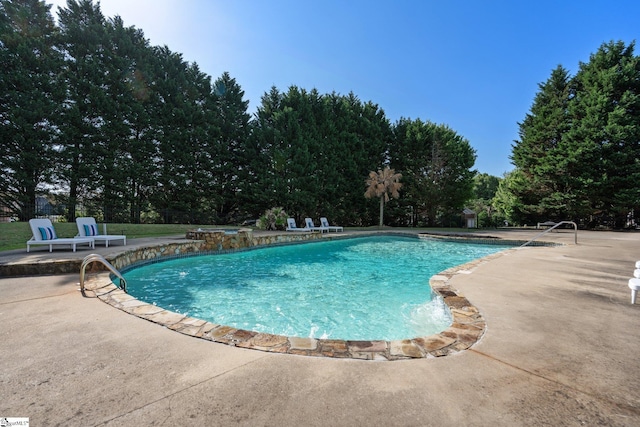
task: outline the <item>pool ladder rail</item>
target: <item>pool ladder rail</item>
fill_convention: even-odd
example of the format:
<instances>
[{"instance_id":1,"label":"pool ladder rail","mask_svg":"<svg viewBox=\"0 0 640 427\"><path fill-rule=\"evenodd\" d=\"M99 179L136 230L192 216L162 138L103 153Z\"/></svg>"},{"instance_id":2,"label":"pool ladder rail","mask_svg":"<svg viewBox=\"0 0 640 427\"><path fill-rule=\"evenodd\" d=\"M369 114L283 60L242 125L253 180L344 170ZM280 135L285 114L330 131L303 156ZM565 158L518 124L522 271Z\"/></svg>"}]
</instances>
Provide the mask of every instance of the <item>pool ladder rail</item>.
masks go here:
<instances>
[{"instance_id":1,"label":"pool ladder rail","mask_svg":"<svg viewBox=\"0 0 640 427\"><path fill-rule=\"evenodd\" d=\"M519 247L520 248L524 247L528 245L539 238L540 237L548 233L562 225L566 224L570 224L573 226L574 230L574 244L576 245L578 244L577 237L578 228L576 223L572 221L562 221L558 223L557 223L550 228L540 233L535 236L530 240Z\"/></svg>"},{"instance_id":2,"label":"pool ladder rail","mask_svg":"<svg viewBox=\"0 0 640 427\"><path fill-rule=\"evenodd\" d=\"M86 267L90 264L94 262L99 262L105 266L112 274L119 278L120 281L119 286L124 292L127 292L126 288L127 286L126 281L120 272L110 263L102 256L94 253L88 255L84 258L80 268L80 289L82 294L85 295L85 283L84 285L85 273Z\"/></svg>"}]
</instances>

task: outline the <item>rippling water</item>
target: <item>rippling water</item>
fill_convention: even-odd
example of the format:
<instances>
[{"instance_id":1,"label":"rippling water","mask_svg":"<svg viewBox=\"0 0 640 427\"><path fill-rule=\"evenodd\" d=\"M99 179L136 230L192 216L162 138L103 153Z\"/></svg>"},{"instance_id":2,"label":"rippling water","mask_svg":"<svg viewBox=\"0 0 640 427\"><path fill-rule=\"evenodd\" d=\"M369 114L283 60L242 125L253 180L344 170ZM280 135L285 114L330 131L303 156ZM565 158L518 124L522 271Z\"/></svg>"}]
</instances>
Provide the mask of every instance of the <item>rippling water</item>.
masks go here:
<instances>
[{"instance_id":1,"label":"rippling water","mask_svg":"<svg viewBox=\"0 0 640 427\"><path fill-rule=\"evenodd\" d=\"M133 269L125 273L129 293L139 299L173 311L219 324L250 330L290 336L358 340L394 340L428 335L446 329L451 322L450 312L441 299L433 296L428 283L430 277L445 269L505 249L501 246L458 243L393 236L377 236L264 248L236 253L185 258L162 262Z\"/></svg>"}]
</instances>

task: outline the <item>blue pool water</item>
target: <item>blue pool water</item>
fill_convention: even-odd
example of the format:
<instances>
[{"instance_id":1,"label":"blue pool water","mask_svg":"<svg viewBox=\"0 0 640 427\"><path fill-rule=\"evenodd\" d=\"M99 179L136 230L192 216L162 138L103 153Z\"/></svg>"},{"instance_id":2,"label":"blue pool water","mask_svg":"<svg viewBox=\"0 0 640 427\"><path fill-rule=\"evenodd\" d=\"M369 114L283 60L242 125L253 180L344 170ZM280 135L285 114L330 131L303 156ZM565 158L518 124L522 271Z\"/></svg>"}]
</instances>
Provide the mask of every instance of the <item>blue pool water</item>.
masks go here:
<instances>
[{"instance_id":1,"label":"blue pool water","mask_svg":"<svg viewBox=\"0 0 640 427\"><path fill-rule=\"evenodd\" d=\"M139 299L173 311L215 323L243 329L289 336L357 340L394 340L429 335L446 329L451 323L451 314L441 299L434 296L428 283L431 276L450 267L502 250L505 246L456 243L433 240L391 236L377 236L264 248L247 251L176 259L135 268L125 273L129 293Z\"/></svg>"}]
</instances>

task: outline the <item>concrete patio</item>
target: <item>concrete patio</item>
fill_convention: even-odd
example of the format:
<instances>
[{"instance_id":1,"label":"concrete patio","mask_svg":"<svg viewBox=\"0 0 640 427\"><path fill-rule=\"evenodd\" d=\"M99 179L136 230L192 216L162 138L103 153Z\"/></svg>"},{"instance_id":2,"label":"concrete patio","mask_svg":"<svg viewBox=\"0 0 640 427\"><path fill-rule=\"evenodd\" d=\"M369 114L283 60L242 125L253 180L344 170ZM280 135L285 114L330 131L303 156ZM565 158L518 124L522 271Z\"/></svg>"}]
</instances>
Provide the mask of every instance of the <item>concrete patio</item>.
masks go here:
<instances>
[{"instance_id":1,"label":"concrete patio","mask_svg":"<svg viewBox=\"0 0 640 427\"><path fill-rule=\"evenodd\" d=\"M231 425L262 426L316 425L483 426L580 426L585 425L640 426L640 304L631 305L627 283L640 256L640 235L635 233L579 232L578 245L573 245L573 232L562 231L546 235L545 240L568 243L564 246L523 248L481 264L467 274L457 274L450 282L481 311L487 323L486 335L471 349L446 357L386 362L333 359L276 354L238 348L189 337L115 309L95 298L83 298L78 289L78 274L0 278L0 315L3 321L0 417L29 417L33 426ZM0 253L0 263L11 257L37 262L66 257L82 259L89 251L22 252ZM526 239L536 233L523 231L497 231L489 234L508 239ZM131 241L131 245L145 245L149 241ZM117 246L95 251L116 251Z\"/></svg>"}]
</instances>

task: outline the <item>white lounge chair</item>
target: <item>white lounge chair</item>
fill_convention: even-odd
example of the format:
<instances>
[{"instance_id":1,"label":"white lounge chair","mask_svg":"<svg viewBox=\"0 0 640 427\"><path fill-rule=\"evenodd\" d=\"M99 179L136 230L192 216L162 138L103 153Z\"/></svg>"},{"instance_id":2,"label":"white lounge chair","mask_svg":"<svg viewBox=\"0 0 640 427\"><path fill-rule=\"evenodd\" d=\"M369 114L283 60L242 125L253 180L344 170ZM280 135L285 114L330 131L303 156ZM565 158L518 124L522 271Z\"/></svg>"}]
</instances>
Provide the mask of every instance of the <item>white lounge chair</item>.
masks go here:
<instances>
[{"instance_id":1,"label":"white lounge chair","mask_svg":"<svg viewBox=\"0 0 640 427\"><path fill-rule=\"evenodd\" d=\"M319 231L323 233L329 231L328 227L318 226L320 227L315 226L312 219L310 218L305 218L305 227L313 231Z\"/></svg>"},{"instance_id":2,"label":"white lounge chair","mask_svg":"<svg viewBox=\"0 0 640 427\"><path fill-rule=\"evenodd\" d=\"M333 231L340 232L344 231L342 226L331 226L328 221L326 217L321 217L320 220L321 226L327 229L328 232Z\"/></svg>"},{"instance_id":3,"label":"white lounge chair","mask_svg":"<svg viewBox=\"0 0 640 427\"><path fill-rule=\"evenodd\" d=\"M297 226L294 218L288 218L287 221L288 227L287 225L286 231L292 231L307 232L311 232L312 230L308 228L298 228Z\"/></svg>"},{"instance_id":4,"label":"white lounge chair","mask_svg":"<svg viewBox=\"0 0 640 427\"><path fill-rule=\"evenodd\" d=\"M32 245L42 245L49 246L49 252L52 252L53 246L61 246L59 245L71 246L74 252L76 252L76 246L80 244L87 244L91 248L95 247L93 237L87 237L63 238L58 238L50 219L31 219L29 222L33 236L27 243L27 252L29 252Z\"/></svg>"},{"instance_id":5,"label":"white lounge chair","mask_svg":"<svg viewBox=\"0 0 640 427\"><path fill-rule=\"evenodd\" d=\"M93 217L80 217L76 219L76 223L78 231L78 235L75 237L91 237L97 242L105 242L105 247L109 247L109 242L114 241L122 240L124 245L126 245L126 235L117 235L99 234L99 230L95 220Z\"/></svg>"}]
</instances>

